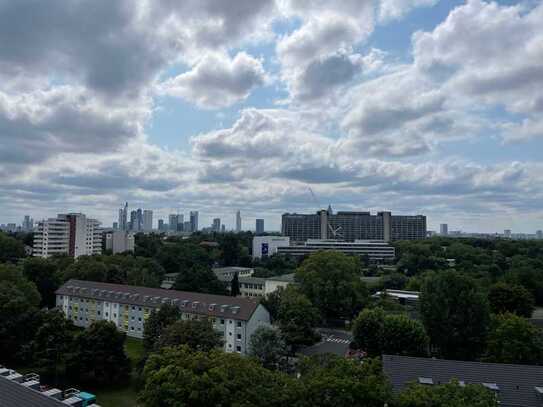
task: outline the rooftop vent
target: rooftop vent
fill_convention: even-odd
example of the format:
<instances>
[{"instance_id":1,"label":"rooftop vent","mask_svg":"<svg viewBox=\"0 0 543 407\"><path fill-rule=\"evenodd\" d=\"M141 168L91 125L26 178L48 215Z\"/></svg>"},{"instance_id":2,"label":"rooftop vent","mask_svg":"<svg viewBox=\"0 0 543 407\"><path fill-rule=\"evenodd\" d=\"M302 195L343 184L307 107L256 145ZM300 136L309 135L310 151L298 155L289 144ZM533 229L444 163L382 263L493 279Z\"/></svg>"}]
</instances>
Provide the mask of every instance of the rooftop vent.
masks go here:
<instances>
[{"instance_id":1,"label":"rooftop vent","mask_svg":"<svg viewBox=\"0 0 543 407\"><path fill-rule=\"evenodd\" d=\"M239 312L240 308L239 306L234 306L231 308L231 312L234 314L237 314Z\"/></svg>"},{"instance_id":2,"label":"rooftop vent","mask_svg":"<svg viewBox=\"0 0 543 407\"><path fill-rule=\"evenodd\" d=\"M213 303L211 304L209 304L208 309L209 311L213 311L215 308L217 304Z\"/></svg>"},{"instance_id":3,"label":"rooftop vent","mask_svg":"<svg viewBox=\"0 0 543 407\"><path fill-rule=\"evenodd\" d=\"M199 301L194 301L192 304L192 308L195 309L196 309L199 303Z\"/></svg>"},{"instance_id":4,"label":"rooftop vent","mask_svg":"<svg viewBox=\"0 0 543 407\"><path fill-rule=\"evenodd\" d=\"M221 312L225 312L225 311L228 307L228 305L221 305L221 309L220 310Z\"/></svg>"},{"instance_id":5,"label":"rooftop vent","mask_svg":"<svg viewBox=\"0 0 543 407\"><path fill-rule=\"evenodd\" d=\"M183 300L181 303L181 307L186 307L188 305L189 301L187 300Z\"/></svg>"}]
</instances>

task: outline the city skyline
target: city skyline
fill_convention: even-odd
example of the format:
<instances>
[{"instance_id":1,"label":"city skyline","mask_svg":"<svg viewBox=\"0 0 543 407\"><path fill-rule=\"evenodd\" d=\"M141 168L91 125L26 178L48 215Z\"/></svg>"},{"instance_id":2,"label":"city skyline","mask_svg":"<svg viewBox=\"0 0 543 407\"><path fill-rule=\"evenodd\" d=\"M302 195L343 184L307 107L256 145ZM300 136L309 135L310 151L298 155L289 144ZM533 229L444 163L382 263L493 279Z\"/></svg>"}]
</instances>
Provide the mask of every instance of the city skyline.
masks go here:
<instances>
[{"instance_id":1,"label":"city skyline","mask_svg":"<svg viewBox=\"0 0 543 407\"><path fill-rule=\"evenodd\" d=\"M0 49L0 158L0 205L3 223L19 222L28 213L36 220L71 211L83 212L108 224L117 221L115 211L127 201L154 211L154 219L165 218L173 208L202 212L201 225L211 224L213 218L222 218L231 230L232 213L241 208L246 228L261 216L270 230L278 230L282 212L312 212L329 203L339 210L389 211L400 214L421 213L428 217L430 230L439 230L439 223L449 223L454 230L499 231L508 230L530 233L543 228L543 129L540 67L543 57L539 44L543 31L543 5L540 1L424 0L321 1L258 0L223 6L224 2L133 2L122 0L95 8L85 0L67 7L67 0L58 0L52 5L12 1L0 6L0 35L9 39L9 47ZM41 23L29 26L29 17Z\"/></svg>"}]
</instances>

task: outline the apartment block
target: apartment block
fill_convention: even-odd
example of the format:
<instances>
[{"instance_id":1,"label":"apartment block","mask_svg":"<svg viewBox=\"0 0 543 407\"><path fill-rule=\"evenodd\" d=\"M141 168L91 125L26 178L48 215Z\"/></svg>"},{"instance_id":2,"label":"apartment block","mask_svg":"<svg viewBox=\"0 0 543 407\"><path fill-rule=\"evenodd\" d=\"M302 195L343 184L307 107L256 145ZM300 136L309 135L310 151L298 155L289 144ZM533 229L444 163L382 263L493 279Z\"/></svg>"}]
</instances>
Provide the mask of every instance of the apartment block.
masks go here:
<instances>
[{"instance_id":1,"label":"apartment block","mask_svg":"<svg viewBox=\"0 0 543 407\"><path fill-rule=\"evenodd\" d=\"M112 254L122 253L127 252L133 252L134 248L135 240L134 235L132 232L117 230L112 230L104 233L104 245L106 250L111 250Z\"/></svg>"},{"instance_id":2,"label":"apartment block","mask_svg":"<svg viewBox=\"0 0 543 407\"><path fill-rule=\"evenodd\" d=\"M84 214L78 213L70 213L68 214L59 214L56 218L52 218L39 222L34 238L33 249L33 255L37 257L48 257L57 254L67 255L76 258L83 255L101 254L102 250L102 232L100 228L100 222L94 219L87 218Z\"/></svg>"},{"instance_id":3,"label":"apartment block","mask_svg":"<svg viewBox=\"0 0 543 407\"><path fill-rule=\"evenodd\" d=\"M268 311L256 301L246 298L213 295L124 285L75 280L68 280L56 293L56 304L75 325L86 328L94 321L105 320L113 322L119 330L132 337L143 338L145 323L152 311L157 309L164 304L170 304L178 307L182 320L210 318L214 327L223 337L225 351L247 354L250 337L259 326L271 324Z\"/></svg>"},{"instance_id":4,"label":"apartment block","mask_svg":"<svg viewBox=\"0 0 543 407\"><path fill-rule=\"evenodd\" d=\"M340 211L334 214L330 209L322 210L312 214L296 214L286 213L282 215L282 235L290 238L294 242L304 242L310 239L336 239L348 241L361 240L382 240L386 241L397 240L409 240L424 239L426 235L426 217L422 215L406 216L393 215L389 212L379 212L373 215L369 212L352 212Z\"/></svg>"}]
</instances>

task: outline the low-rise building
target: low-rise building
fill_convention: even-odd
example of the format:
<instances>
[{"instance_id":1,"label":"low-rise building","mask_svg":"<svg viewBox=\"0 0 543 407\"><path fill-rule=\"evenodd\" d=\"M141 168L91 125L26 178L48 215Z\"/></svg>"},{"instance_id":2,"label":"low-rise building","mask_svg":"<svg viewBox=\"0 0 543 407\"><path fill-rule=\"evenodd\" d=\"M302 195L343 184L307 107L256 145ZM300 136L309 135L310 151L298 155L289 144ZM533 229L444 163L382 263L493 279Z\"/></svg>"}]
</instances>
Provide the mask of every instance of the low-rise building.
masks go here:
<instances>
[{"instance_id":1,"label":"low-rise building","mask_svg":"<svg viewBox=\"0 0 543 407\"><path fill-rule=\"evenodd\" d=\"M472 384L478 384L482 385L495 393L501 407L539 407L543 405L543 366L472 362L429 358L412 357L393 355L383 355L383 370L391 383L396 394L410 383L417 383L429 386L450 383L453 379L458 381L459 385Z\"/></svg>"},{"instance_id":2,"label":"low-rise building","mask_svg":"<svg viewBox=\"0 0 543 407\"><path fill-rule=\"evenodd\" d=\"M249 298L234 297L133 286L77 280L70 280L56 291L56 304L75 325L86 328L94 321L104 320L113 322L119 330L132 337L142 338L146 321L152 311L165 304L173 305L179 308L182 319L195 319L208 318L212 320L214 328L223 336L225 352L236 352L244 354L248 351L250 337L259 326L270 324L270 315L263 305Z\"/></svg>"},{"instance_id":3,"label":"low-rise building","mask_svg":"<svg viewBox=\"0 0 543 407\"><path fill-rule=\"evenodd\" d=\"M247 277L252 276L254 272L254 268L230 266L232 267L217 267L212 269L215 274L220 281L227 282L231 281L236 274L240 277Z\"/></svg>"},{"instance_id":4,"label":"low-rise building","mask_svg":"<svg viewBox=\"0 0 543 407\"><path fill-rule=\"evenodd\" d=\"M294 273L265 278L248 276L250 277L238 277L240 292L240 296L245 297L265 297L280 288L280 287L285 288L289 285L294 283ZM226 284L226 287L230 292L231 288L231 278L218 278Z\"/></svg>"},{"instance_id":5,"label":"low-rise building","mask_svg":"<svg viewBox=\"0 0 543 407\"><path fill-rule=\"evenodd\" d=\"M252 256L254 259L259 258L271 256L277 253L277 249L280 247L288 247L290 244L290 238L285 236L253 236L252 251Z\"/></svg>"},{"instance_id":6,"label":"low-rise building","mask_svg":"<svg viewBox=\"0 0 543 407\"><path fill-rule=\"evenodd\" d=\"M387 242L380 240L359 240L351 241L310 239L305 242L306 243L287 246L281 246L277 248L277 253L299 257L306 256L319 251L338 251L349 255L368 256L369 260L373 262L390 262L394 260L395 256L395 248Z\"/></svg>"}]
</instances>

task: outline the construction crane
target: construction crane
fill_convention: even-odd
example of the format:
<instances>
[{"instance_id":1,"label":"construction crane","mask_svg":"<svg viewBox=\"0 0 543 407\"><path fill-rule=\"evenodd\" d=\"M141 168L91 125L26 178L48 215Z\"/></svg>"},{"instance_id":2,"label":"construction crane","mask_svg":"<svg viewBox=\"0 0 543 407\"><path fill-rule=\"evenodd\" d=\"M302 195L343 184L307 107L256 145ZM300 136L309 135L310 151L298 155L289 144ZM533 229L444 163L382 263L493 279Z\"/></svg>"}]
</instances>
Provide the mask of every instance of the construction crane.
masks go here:
<instances>
[{"instance_id":1,"label":"construction crane","mask_svg":"<svg viewBox=\"0 0 543 407\"><path fill-rule=\"evenodd\" d=\"M338 228L333 228L330 222L328 216L327 219L327 226L333 238L333 239L342 238L343 238L343 236L340 231L343 230L341 226L336 227ZM316 196L311 187L307 186L309 187L307 187L312 197L318 208L319 213L322 209L323 210Z\"/></svg>"}]
</instances>

